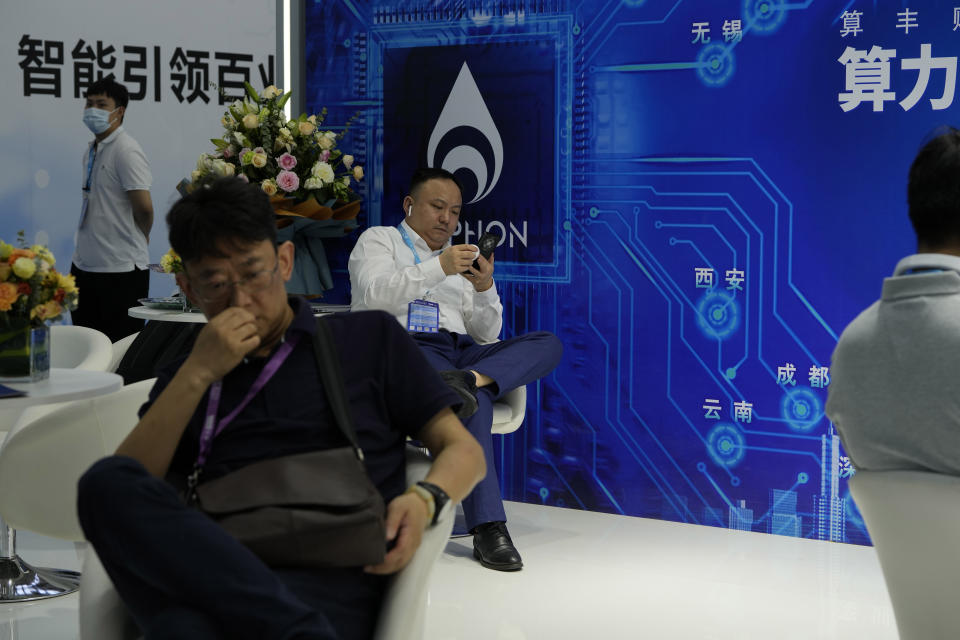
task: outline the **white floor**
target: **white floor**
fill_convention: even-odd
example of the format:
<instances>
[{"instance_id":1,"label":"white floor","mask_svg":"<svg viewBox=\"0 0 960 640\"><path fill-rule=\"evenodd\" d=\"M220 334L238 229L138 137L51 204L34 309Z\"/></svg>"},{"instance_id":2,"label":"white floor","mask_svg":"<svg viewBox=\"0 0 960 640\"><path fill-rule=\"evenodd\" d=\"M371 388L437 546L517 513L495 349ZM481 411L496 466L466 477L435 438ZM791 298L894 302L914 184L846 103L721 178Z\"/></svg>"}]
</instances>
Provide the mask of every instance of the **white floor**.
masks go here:
<instances>
[{"instance_id":1,"label":"white floor","mask_svg":"<svg viewBox=\"0 0 960 640\"><path fill-rule=\"evenodd\" d=\"M428 640L534 640L563 638L740 640L745 638L874 640L897 639L892 611L873 548L862 547L514 503L507 504L511 533L525 561L524 570L510 574L486 570L472 559L471 538L452 539L436 570L427 619ZM76 594L30 604L0 605L0 640L72 640L78 638ZM21 555L32 564L78 570L81 561L73 545L22 532L17 535Z\"/></svg>"}]
</instances>

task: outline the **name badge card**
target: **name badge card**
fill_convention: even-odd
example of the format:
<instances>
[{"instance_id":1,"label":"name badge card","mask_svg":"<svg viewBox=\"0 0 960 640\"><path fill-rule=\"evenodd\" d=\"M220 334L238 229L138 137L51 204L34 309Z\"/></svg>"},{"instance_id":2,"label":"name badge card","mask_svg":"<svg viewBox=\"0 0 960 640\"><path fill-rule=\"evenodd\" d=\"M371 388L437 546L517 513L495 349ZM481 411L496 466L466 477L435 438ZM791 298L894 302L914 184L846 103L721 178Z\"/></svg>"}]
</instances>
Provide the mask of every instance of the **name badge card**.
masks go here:
<instances>
[{"instance_id":1,"label":"name badge card","mask_svg":"<svg viewBox=\"0 0 960 640\"><path fill-rule=\"evenodd\" d=\"M407 330L413 332L421 332L436 333L439 329L439 303L418 299L408 303L408 323Z\"/></svg>"}]
</instances>

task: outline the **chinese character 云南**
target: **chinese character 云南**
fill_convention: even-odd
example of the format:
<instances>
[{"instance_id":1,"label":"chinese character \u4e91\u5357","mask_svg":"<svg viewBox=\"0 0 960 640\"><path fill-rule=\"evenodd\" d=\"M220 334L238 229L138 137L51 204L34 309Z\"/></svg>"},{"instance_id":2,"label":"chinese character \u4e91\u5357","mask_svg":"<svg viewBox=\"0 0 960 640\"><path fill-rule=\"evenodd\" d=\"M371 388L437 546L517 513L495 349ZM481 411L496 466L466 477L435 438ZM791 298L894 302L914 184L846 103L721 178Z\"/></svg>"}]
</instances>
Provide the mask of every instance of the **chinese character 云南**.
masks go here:
<instances>
[{"instance_id":1,"label":"chinese character \u4e91\u5357","mask_svg":"<svg viewBox=\"0 0 960 640\"><path fill-rule=\"evenodd\" d=\"M721 408L719 399L705 399L702 407L705 411L704 418L709 419L715 419L719 420L720 416L719 412Z\"/></svg>"}]
</instances>

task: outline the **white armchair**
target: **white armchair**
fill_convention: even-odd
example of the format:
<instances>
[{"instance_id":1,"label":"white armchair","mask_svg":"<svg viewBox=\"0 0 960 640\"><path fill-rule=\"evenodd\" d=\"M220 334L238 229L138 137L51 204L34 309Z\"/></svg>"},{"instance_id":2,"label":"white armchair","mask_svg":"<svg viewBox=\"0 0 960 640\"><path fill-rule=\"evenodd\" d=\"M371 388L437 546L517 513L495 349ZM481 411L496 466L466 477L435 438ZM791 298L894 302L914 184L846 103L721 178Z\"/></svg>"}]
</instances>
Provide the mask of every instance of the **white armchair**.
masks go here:
<instances>
[{"instance_id":1,"label":"white armchair","mask_svg":"<svg viewBox=\"0 0 960 640\"><path fill-rule=\"evenodd\" d=\"M105 334L91 328L72 325L52 325L51 330L50 341L50 366L54 368L74 368L97 371L109 371L113 353L111 342Z\"/></svg>"},{"instance_id":2,"label":"white armchair","mask_svg":"<svg viewBox=\"0 0 960 640\"><path fill-rule=\"evenodd\" d=\"M393 576L382 605L375 635L375 640L419 640L423 638L429 581L436 561L445 547L453 525L452 504L443 511L437 524L424 533L420 546L409 564L401 571ZM79 599L80 640L133 640L141 636L132 622L93 549L88 548L83 565ZM407 484L424 479L431 463L428 456L412 446L407 446Z\"/></svg>"},{"instance_id":3,"label":"white armchair","mask_svg":"<svg viewBox=\"0 0 960 640\"><path fill-rule=\"evenodd\" d=\"M960 567L957 551L957 540L960 535L960 477L917 471L858 471L849 481L851 492L863 516L877 553L894 610L899 635L902 640L944 640L956 638L960 627L960 609L957 605L958 595L957 583Z\"/></svg>"},{"instance_id":4,"label":"white armchair","mask_svg":"<svg viewBox=\"0 0 960 640\"><path fill-rule=\"evenodd\" d=\"M526 386L520 386L506 393L493 405L492 433L499 434L506 434L516 431L524 420L526 403Z\"/></svg>"},{"instance_id":5,"label":"white armchair","mask_svg":"<svg viewBox=\"0 0 960 640\"><path fill-rule=\"evenodd\" d=\"M138 332L123 338L112 344L112 355L108 370L111 372L116 372L124 356L131 345L140 333Z\"/></svg>"},{"instance_id":6,"label":"white armchair","mask_svg":"<svg viewBox=\"0 0 960 640\"><path fill-rule=\"evenodd\" d=\"M154 383L153 379L126 386L112 394L60 404L52 411L33 412L29 408L13 428L0 452L0 514L10 527L34 531L52 537L78 541L84 539L76 514L76 489L79 478L92 463L104 456L112 453L137 422L137 411L146 400Z\"/></svg>"}]
</instances>

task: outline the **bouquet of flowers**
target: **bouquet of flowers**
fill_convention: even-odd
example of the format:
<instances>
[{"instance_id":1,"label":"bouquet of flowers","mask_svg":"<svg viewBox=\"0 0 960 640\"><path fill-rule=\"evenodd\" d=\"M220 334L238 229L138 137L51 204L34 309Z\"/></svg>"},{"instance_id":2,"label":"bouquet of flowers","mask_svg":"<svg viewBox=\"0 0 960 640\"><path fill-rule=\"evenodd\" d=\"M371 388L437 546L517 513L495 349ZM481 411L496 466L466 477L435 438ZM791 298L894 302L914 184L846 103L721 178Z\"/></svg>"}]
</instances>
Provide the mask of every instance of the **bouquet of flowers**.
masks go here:
<instances>
[{"instance_id":1,"label":"bouquet of flowers","mask_svg":"<svg viewBox=\"0 0 960 640\"><path fill-rule=\"evenodd\" d=\"M277 214L299 216L315 219L342 218L346 216L334 216L331 207L338 203L357 203L346 217L354 217L359 210L359 196L351 189L352 182L364 179L363 167L355 164L352 156L337 148L339 142L349 129L350 121L342 133L320 130L327 112L313 115L301 114L297 119L287 120L282 108L291 96L271 84L260 95L249 83L245 83L247 94L244 99L233 102L221 119L223 135L210 141L217 147L214 153L202 153L188 183L181 183L181 191L189 191L221 177L234 175L259 186L271 199Z\"/></svg>"},{"instance_id":2,"label":"bouquet of flowers","mask_svg":"<svg viewBox=\"0 0 960 640\"><path fill-rule=\"evenodd\" d=\"M171 248L161 257L160 265L164 273L174 274L184 272L182 260L178 254Z\"/></svg>"},{"instance_id":3,"label":"bouquet of flowers","mask_svg":"<svg viewBox=\"0 0 960 640\"><path fill-rule=\"evenodd\" d=\"M5 326L42 326L47 322L58 319L64 311L77 308L78 292L73 275L58 273L54 267L56 259L46 246L36 245L26 248L23 231L18 234L18 247L0 240L0 319Z\"/></svg>"}]
</instances>

